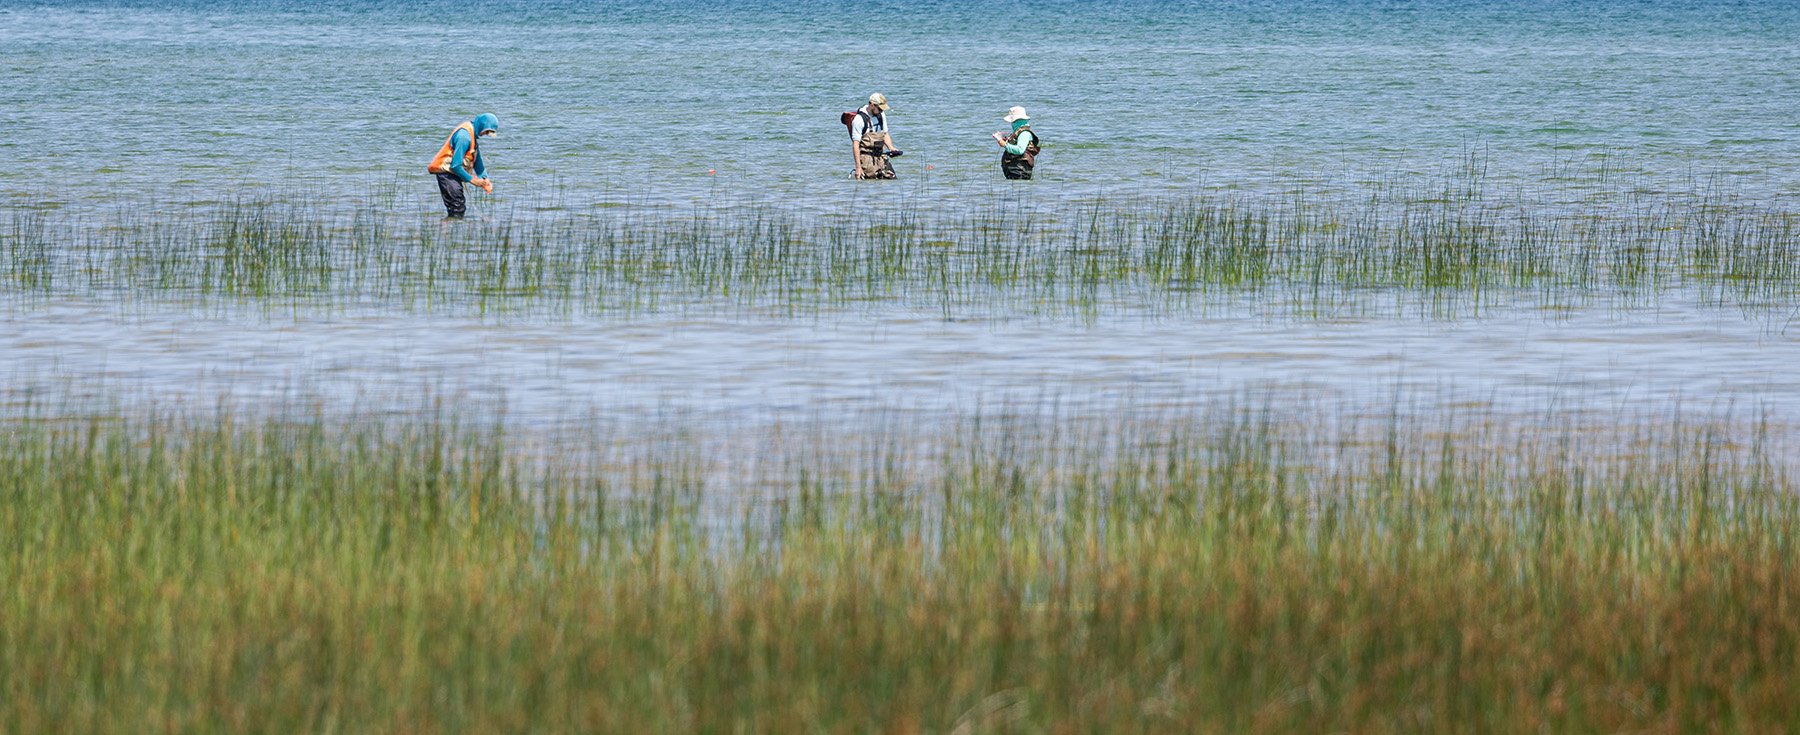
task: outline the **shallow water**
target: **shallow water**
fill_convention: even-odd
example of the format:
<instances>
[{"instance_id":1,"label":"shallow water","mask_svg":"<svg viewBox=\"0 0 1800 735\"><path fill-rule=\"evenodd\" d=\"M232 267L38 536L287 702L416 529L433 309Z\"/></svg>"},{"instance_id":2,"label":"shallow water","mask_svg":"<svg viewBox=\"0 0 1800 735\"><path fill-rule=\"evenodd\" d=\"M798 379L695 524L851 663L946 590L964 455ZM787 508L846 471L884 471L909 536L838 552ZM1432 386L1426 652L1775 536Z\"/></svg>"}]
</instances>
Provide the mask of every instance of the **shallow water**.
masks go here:
<instances>
[{"instance_id":1,"label":"shallow water","mask_svg":"<svg viewBox=\"0 0 1800 735\"><path fill-rule=\"evenodd\" d=\"M907 187L845 182L849 150L836 116L873 90L889 95L902 175L930 201L1001 191L990 133L1010 104L1024 105L1051 146L1034 197L1213 186L1264 190L1449 167L1469 148L1485 151L1490 175L1635 178L1651 183L1728 170L1738 185L1773 198L1800 194L1800 149L1791 102L1800 89L1800 7L1785 2L1043 3L690 3L673 6L612 2L443 4L349 0L318 11L292 2L0 4L0 39L10 51L0 70L0 99L10 111L0 185L77 204L123 196L211 199L235 187L314 185L342 188L400 177L426 212L435 208L424 164L453 125L485 110L501 117L504 136L488 145L500 205L539 206L538 193L556 183L579 193L571 199L685 203L727 190L767 194L797 206L840 208Z\"/></svg>"},{"instance_id":2,"label":"shallow water","mask_svg":"<svg viewBox=\"0 0 1800 735\"><path fill-rule=\"evenodd\" d=\"M1046 320L945 320L918 313L821 320L579 319L548 323L374 314L266 322L168 312L137 315L124 324L108 306L65 302L4 326L13 387L86 390L157 401L164 408L210 409L221 396L238 405L334 405L369 410L413 410L436 398L503 411L527 423L683 419L730 423L830 420L895 412L937 415L1050 411L1072 416L1173 411L1224 404L1253 407L1307 404L1379 413L1402 401L1406 412L1441 409L1501 415L1556 411L1558 422L1657 412L1679 405L1684 411L1782 419L1800 414L1800 378L1791 370L1795 339L1786 329L1687 305L1672 305L1626 319L1599 312L1454 321L1383 319L1293 320L1245 313L1188 319L1115 320L1082 325Z\"/></svg>"},{"instance_id":3,"label":"shallow water","mask_svg":"<svg viewBox=\"0 0 1800 735\"><path fill-rule=\"evenodd\" d=\"M12 116L0 138L3 201L81 220L131 211L149 219L255 191L323 198L393 186L401 208L429 218L439 205L423 166L453 124L483 110L500 115L504 135L483 147L498 188L473 203L479 216L528 217L626 205L672 211L725 199L848 217L874 203L955 209L1026 198L1040 205L1212 189L1281 196L1302 190L1351 199L1436 176L1478 176L1489 185L1577 203L1597 191L1728 189L1755 203L1792 208L1800 191L1800 7L1784 2L1045 2L1001 5L950 3L447 3L342 1L321 10L290 2L0 3L0 101ZM1549 314L1527 302L1452 321L1406 311L1321 321L1249 308L1156 319L945 321L904 309L822 317L486 319L373 309L290 318L162 304L124 317L115 305L77 300L7 300L0 321L0 369L10 393L65 382L202 402L218 394L401 402L425 389L503 403L526 420L606 411L649 416L676 409L720 417L811 415L885 406L956 412L993 404L1160 405L1254 392L1347 396L1373 404L1400 387L1531 411L1571 395L1599 405L1679 400L1709 406L1789 405L1797 342L1783 319L1700 306L1678 295L1648 309L1587 308ZM902 182L845 181L849 146L835 116L877 89L891 99ZM1000 182L990 133L1011 104L1027 106L1050 145L1037 182Z\"/></svg>"}]
</instances>

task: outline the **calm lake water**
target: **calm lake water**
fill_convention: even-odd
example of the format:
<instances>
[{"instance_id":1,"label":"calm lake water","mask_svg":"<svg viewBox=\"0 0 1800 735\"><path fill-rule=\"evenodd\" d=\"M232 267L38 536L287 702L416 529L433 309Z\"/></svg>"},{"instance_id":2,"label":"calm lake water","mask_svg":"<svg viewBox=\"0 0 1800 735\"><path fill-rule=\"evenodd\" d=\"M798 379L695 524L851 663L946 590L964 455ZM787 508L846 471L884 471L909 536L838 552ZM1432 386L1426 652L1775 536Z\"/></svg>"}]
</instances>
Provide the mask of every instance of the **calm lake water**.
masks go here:
<instances>
[{"instance_id":1,"label":"calm lake water","mask_svg":"<svg viewBox=\"0 0 1800 735\"><path fill-rule=\"evenodd\" d=\"M424 165L453 125L483 111L499 115L503 135L483 147L497 190L473 202L477 217L581 216L627 208L678 213L712 201L749 201L831 218L896 206L949 209L1207 192L1345 198L1450 173L1477 160L1486 184L1575 203L1597 191L1683 192L1721 186L1758 205L1800 210L1800 3L1778 2L955 2L254 2L0 3L0 103L9 113L0 141L0 203L75 223L175 215L248 194L305 197L327 211L342 198L390 186L401 210L422 220L441 210ZM201 404L222 393L257 399L301 392L340 402L408 401L425 390L500 402L525 419L595 412L653 416L675 409L720 417L812 416L872 406L962 412L984 404L1168 405L1269 391L1371 401L1403 388L1534 411L1569 395L1599 405L1791 406L1800 344L1782 307L1750 315L1672 295L1647 308L1540 309L1528 302L1449 320L1405 309L1324 320L1248 304L1187 317L949 321L908 310L795 316L487 318L374 308L315 314L70 297L7 302L0 314L0 375L9 394L63 384ZM836 116L876 90L890 98L900 182L848 182L849 144ZM1049 145L1036 182L1002 182L990 133L1010 105L1026 106Z\"/></svg>"}]
</instances>

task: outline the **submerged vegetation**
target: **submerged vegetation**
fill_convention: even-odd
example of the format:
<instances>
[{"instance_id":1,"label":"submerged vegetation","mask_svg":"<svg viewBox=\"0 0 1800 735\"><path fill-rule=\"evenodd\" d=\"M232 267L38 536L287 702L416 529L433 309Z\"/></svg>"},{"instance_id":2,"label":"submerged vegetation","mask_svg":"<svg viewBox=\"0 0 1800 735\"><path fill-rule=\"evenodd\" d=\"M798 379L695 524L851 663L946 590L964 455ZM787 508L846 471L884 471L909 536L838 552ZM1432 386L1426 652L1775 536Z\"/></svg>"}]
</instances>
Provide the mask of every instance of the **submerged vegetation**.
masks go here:
<instances>
[{"instance_id":1,"label":"submerged vegetation","mask_svg":"<svg viewBox=\"0 0 1800 735\"><path fill-rule=\"evenodd\" d=\"M34 410L0 429L0 732L567 732L1073 733L1781 731L1800 719L1800 509L1786 466L1758 428L1651 419L1611 433L1424 417L1353 426L1229 410L1187 417L1097 419L1058 426L991 418L944 427L788 429L727 437L697 431L538 440L437 415L394 420L71 417Z\"/></svg>"},{"instance_id":2,"label":"submerged vegetation","mask_svg":"<svg viewBox=\"0 0 1800 735\"><path fill-rule=\"evenodd\" d=\"M1600 300L1644 304L1674 292L1711 304L1748 309L1792 307L1800 293L1800 228L1795 213L1709 191L1693 195L1625 193L1578 203L1548 204L1533 196L1483 193L1470 186L1361 200L1314 201L1302 195L1270 199L1207 194L1146 200L866 209L853 219L802 213L775 206L720 206L679 213L614 208L448 223L404 213L387 194L334 214L317 212L306 198L249 198L168 217L129 214L100 226L72 225L20 206L0 228L0 282L13 298L60 295L464 311L492 310L576 314L738 309L794 313L893 304L960 315L992 313L1099 313L1111 310L1186 311L1253 298L1262 307L1331 313L1377 298L1455 310L1520 301L1557 306Z\"/></svg>"}]
</instances>

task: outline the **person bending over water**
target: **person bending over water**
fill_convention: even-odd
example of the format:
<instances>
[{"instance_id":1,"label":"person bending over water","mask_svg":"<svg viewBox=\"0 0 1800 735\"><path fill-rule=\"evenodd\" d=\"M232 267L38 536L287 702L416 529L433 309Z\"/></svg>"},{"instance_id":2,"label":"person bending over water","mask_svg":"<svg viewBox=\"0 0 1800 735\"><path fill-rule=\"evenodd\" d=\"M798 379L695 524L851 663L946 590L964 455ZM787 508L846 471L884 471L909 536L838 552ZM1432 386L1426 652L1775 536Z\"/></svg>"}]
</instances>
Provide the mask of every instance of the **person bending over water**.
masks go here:
<instances>
[{"instance_id":1,"label":"person bending over water","mask_svg":"<svg viewBox=\"0 0 1800 735\"><path fill-rule=\"evenodd\" d=\"M462 218L466 213L465 183L471 184L491 193L493 184L485 177L485 168L478 146L478 138L497 136L497 116L485 113L456 127L428 166L428 171L436 176L441 196L449 218Z\"/></svg>"}]
</instances>

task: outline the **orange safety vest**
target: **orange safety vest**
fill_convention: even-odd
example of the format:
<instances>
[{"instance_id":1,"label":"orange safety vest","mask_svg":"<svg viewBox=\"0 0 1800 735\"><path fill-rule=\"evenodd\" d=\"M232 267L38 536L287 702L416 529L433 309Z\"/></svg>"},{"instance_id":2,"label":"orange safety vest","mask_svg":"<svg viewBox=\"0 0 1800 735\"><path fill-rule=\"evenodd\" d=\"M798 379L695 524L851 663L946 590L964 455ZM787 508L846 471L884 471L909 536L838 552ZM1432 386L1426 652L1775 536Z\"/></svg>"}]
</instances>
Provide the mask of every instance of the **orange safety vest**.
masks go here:
<instances>
[{"instance_id":1,"label":"orange safety vest","mask_svg":"<svg viewBox=\"0 0 1800 735\"><path fill-rule=\"evenodd\" d=\"M454 153L454 136L457 131L467 130L469 134L470 145L463 161L463 169L473 176L474 163L478 154L477 142L478 138L474 130L472 122L464 122L454 129L428 167L428 171L433 174L450 172L450 161Z\"/></svg>"}]
</instances>

